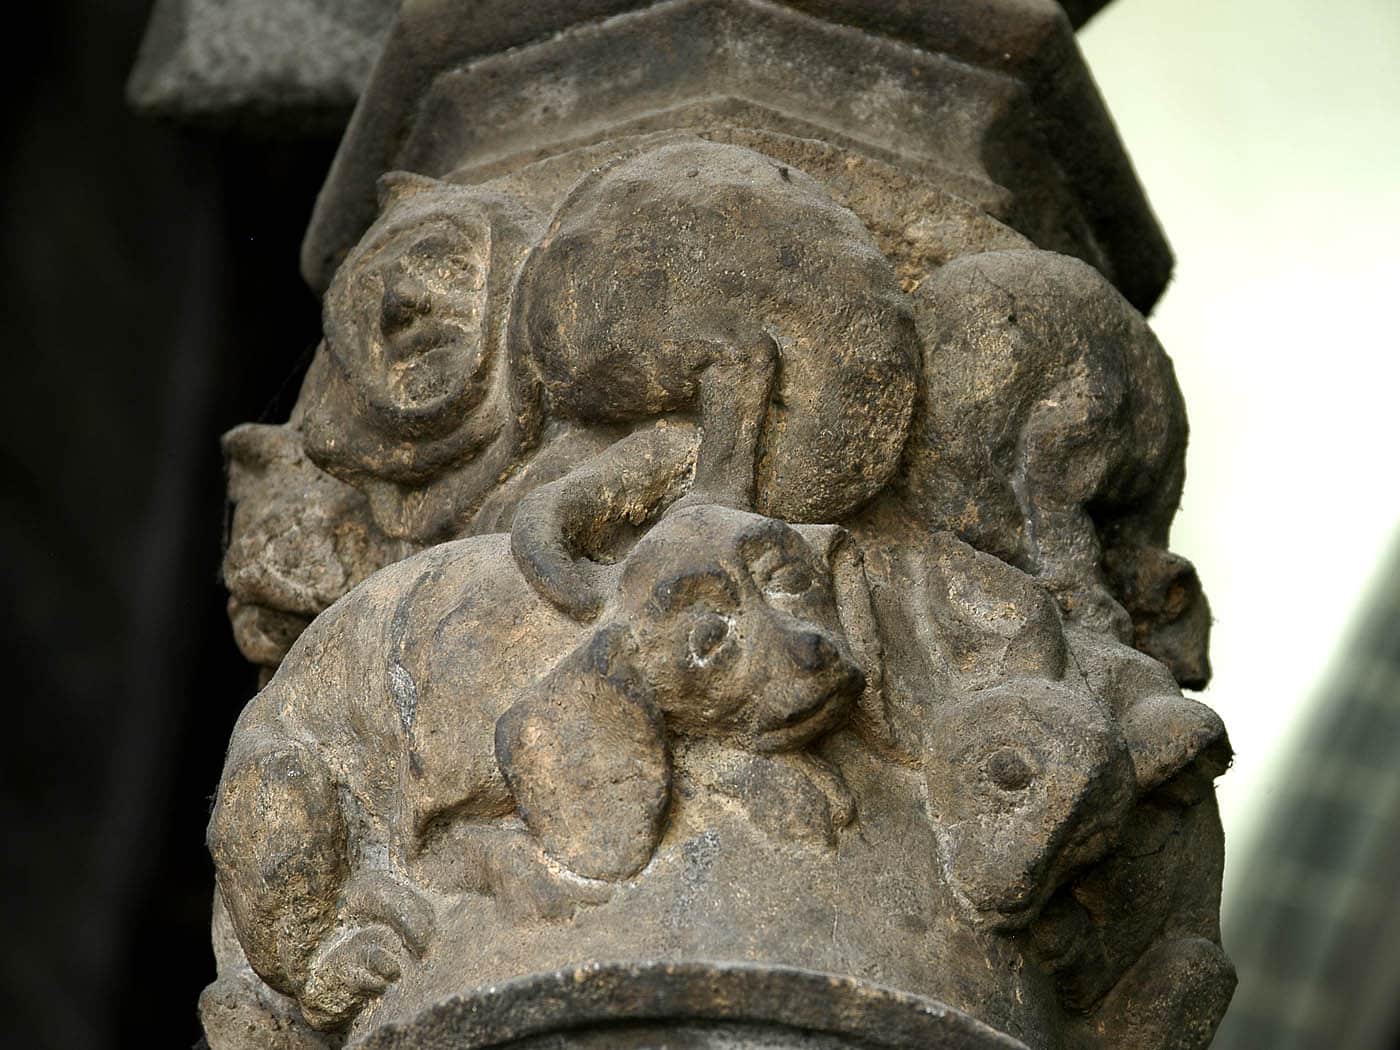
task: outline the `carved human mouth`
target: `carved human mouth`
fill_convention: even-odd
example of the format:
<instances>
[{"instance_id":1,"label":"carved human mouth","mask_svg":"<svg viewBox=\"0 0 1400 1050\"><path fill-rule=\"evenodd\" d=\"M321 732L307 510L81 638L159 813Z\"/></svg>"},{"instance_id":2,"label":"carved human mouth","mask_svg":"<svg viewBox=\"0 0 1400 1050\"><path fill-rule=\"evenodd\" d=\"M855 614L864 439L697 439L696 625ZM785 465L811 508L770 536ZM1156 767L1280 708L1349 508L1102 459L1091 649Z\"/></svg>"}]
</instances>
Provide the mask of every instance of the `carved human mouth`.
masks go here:
<instances>
[{"instance_id":1,"label":"carved human mouth","mask_svg":"<svg viewBox=\"0 0 1400 1050\"><path fill-rule=\"evenodd\" d=\"M1043 902L1035 898L1018 900L1015 904L1000 905L995 909L996 921L995 925L1003 929L1018 929L1030 923L1037 915Z\"/></svg>"},{"instance_id":2,"label":"carved human mouth","mask_svg":"<svg viewBox=\"0 0 1400 1050\"><path fill-rule=\"evenodd\" d=\"M819 696L815 701L789 713L781 722L781 728L792 728L800 725L822 714L839 689L834 688Z\"/></svg>"},{"instance_id":3,"label":"carved human mouth","mask_svg":"<svg viewBox=\"0 0 1400 1050\"><path fill-rule=\"evenodd\" d=\"M387 338L385 344L392 358L402 360L420 357L431 351L460 339L461 333L457 327L443 322L419 321L406 328L400 329Z\"/></svg>"}]
</instances>

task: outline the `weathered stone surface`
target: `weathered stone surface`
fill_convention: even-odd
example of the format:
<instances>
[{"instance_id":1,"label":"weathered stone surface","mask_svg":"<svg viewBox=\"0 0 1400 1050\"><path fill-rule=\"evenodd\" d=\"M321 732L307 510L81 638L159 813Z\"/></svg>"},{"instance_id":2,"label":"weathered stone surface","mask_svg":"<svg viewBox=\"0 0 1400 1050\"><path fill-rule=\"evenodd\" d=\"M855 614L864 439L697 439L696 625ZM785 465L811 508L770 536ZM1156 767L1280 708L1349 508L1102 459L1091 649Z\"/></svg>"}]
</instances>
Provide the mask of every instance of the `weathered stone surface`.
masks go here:
<instances>
[{"instance_id":1,"label":"weathered stone surface","mask_svg":"<svg viewBox=\"0 0 1400 1050\"><path fill-rule=\"evenodd\" d=\"M1206 681L1209 611L1193 568L1166 546L1183 479L1186 418L1169 360L1140 313L1164 272L1148 214L1078 65L1064 11L1036 0L921 5L725 0L505 6L409 3L331 179L307 245L314 279L327 278L322 343L287 425L239 428L227 438L235 508L226 572L239 644L273 675L236 725L209 830L219 885L215 937L221 973L201 1006L213 1049L409 1046L995 1046L1095 1050L1205 1047L1234 986L1217 925L1222 840L1211 787L1231 756L1221 719L1179 689ZM1074 145L1055 120L1087 120ZM377 214L360 206L378 176Z\"/></svg>"},{"instance_id":2,"label":"weathered stone surface","mask_svg":"<svg viewBox=\"0 0 1400 1050\"><path fill-rule=\"evenodd\" d=\"M395 12L394 0L157 0L139 57L128 84L128 97L136 109L190 123L237 127L257 134L336 130L344 125L374 65Z\"/></svg>"},{"instance_id":3,"label":"weathered stone surface","mask_svg":"<svg viewBox=\"0 0 1400 1050\"><path fill-rule=\"evenodd\" d=\"M737 123L854 145L857 150L939 178L1047 248L1085 255L1112 275L1132 303L1146 310L1160 293L1170 272L1171 257L1076 47L1066 15L1053 0L948 0L936 4L859 0L806 0L782 4L756 0L612 0L526 5L498 0L467 5L424 1L405 4L327 180L303 248L303 273L318 290L374 217L374 181L384 172L401 168L441 177L460 167L507 162L512 166L635 129ZM744 114L738 121L704 117L737 108Z\"/></svg>"},{"instance_id":4,"label":"weathered stone surface","mask_svg":"<svg viewBox=\"0 0 1400 1050\"><path fill-rule=\"evenodd\" d=\"M1192 567L1164 549L1185 478L1186 412L1169 360L1141 316L1089 265L1039 252L1013 251L969 255L942 268L916 295L926 341L925 394L909 445L901 487L919 520L956 532L969 542L1033 573L1059 600L1067 618L1114 634L1167 662L1183 685L1201 689L1208 680L1209 610Z\"/></svg>"},{"instance_id":5,"label":"weathered stone surface","mask_svg":"<svg viewBox=\"0 0 1400 1050\"><path fill-rule=\"evenodd\" d=\"M514 355L528 361L551 412L587 421L624 421L697 406L701 437L691 497L756 505L761 511L795 521L837 521L878 494L898 467L914 402L919 352L913 312L894 271L859 220L804 172L747 149L701 141L660 147L585 179L570 193L522 269L514 304L517 320L509 335Z\"/></svg>"},{"instance_id":6,"label":"weathered stone surface","mask_svg":"<svg viewBox=\"0 0 1400 1050\"><path fill-rule=\"evenodd\" d=\"M304 454L302 434L295 427L246 424L226 434L223 444L228 463L228 494L234 509L221 573L230 595L229 613L238 645L249 662L273 670L310 620L378 568L412 553L412 546L386 538L371 519L364 495L314 467Z\"/></svg>"},{"instance_id":7,"label":"weathered stone surface","mask_svg":"<svg viewBox=\"0 0 1400 1050\"><path fill-rule=\"evenodd\" d=\"M759 1046L783 1050L914 1050L1016 1050L1021 1044L946 1006L848 978L836 978L793 969L735 965L675 964L625 965L597 964L555 974L532 976L446 1002L405 1023L387 1026L363 1044L363 1050L512 1047L619 1048L670 1046L727 1050Z\"/></svg>"}]
</instances>

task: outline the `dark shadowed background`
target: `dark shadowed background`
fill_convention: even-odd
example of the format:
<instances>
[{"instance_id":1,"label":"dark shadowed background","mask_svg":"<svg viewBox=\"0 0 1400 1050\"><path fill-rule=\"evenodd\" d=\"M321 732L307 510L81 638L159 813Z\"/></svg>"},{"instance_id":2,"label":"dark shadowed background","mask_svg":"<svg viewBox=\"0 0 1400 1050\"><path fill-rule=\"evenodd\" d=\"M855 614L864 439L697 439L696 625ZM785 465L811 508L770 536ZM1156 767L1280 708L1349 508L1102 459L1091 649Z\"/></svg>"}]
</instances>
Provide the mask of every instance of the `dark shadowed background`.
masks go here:
<instances>
[{"instance_id":1,"label":"dark shadowed background","mask_svg":"<svg viewBox=\"0 0 1400 1050\"><path fill-rule=\"evenodd\" d=\"M256 681L230 640L218 570L225 517L220 433L242 420L284 419L319 330L319 309L295 270L299 239L334 148L334 140L260 143L162 128L129 112L122 93L148 16L146 0L30 4L26 30L12 35L4 75L3 273L6 372L0 426L0 540L4 627L12 683L0 777L5 951L0 959L0 1044L35 1048L188 1047L199 1037L194 1001L214 970L206 939L212 872L201 839L230 727Z\"/></svg>"}]
</instances>

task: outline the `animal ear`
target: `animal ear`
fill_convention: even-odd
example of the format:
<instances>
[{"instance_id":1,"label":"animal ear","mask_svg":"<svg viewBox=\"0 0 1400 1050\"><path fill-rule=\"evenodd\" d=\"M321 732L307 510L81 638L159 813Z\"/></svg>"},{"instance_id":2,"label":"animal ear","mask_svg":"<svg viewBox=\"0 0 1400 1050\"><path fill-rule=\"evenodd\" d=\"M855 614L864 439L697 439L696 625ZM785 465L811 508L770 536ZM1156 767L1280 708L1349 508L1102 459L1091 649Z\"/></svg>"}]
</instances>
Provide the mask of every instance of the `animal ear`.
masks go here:
<instances>
[{"instance_id":1,"label":"animal ear","mask_svg":"<svg viewBox=\"0 0 1400 1050\"><path fill-rule=\"evenodd\" d=\"M1160 662L1124 644L1082 628L1070 630L1075 662L1092 690L1116 713L1132 758L1138 794L1146 794L1174 781L1183 801L1199 801L1231 761L1232 752L1223 722L1210 707L1182 695L1169 669Z\"/></svg>"},{"instance_id":2,"label":"animal ear","mask_svg":"<svg viewBox=\"0 0 1400 1050\"><path fill-rule=\"evenodd\" d=\"M958 664L973 681L988 684L1009 676L1060 680L1066 672L1068 650L1060 615L1053 599L1032 577L991 555L977 551L950 533L935 533L928 541L934 570L932 614Z\"/></svg>"},{"instance_id":3,"label":"animal ear","mask_svg":"<svg viewBox=\"0 0 1400 1050\"><path fill-rule=\"evenodd\" d=\"M395 204L423 192L439 188L444 184L433 178L406 171L392 171L380 176L376 183L377 201L381 214Z\"/></svg>"},{"instance_id":4,"label":"animal ear","mask_svg":"<svg viewBox=\"0 0 1400 1050\"><path fill-rule=\"evenodd\" d=\"M1223 722L1210 707L1177 693L1162 693L1141 698L1122 716L1122 728L1133 763L1139 795L1150 792L1189 772L1197 775L1183 778L1183 786L1198 795L1229 767L1232 751Z\"/></svg>"},{"instance_id":5,"label":"animal ear","mask_svg":"<svg viewBox=\"0 0 1400 1050\"><path fill-rule=\"evenodd\" d=\"M829 569L841 628L865 679L865 686L851 714L851 727L869 743L897 762L911 764L921 748L921 729L890 704L886 688L884 648L863 552L843 527L828 525L794 525L793 527L822 559Z\"/></svg>"},{"instance_id":6,"label":"animal ear","mask_svg":"<svg viewBox=\"0 0 1400 1050\"><path fill-rule=\"evenodd\" d=\"M504 713L496 723L495 744L498 764L525 822L547 852L580 876L612 881L628 878L646 866L659 840L661 824L670 794L670 765L663 720L631 662L635 644L625 629L614 625L602 628Z\"/></svg>"},{"instance_id":7,"label":"animal ear","mask_svg":"<svg viewBox=\"0 0 1400 1050\"><path fill-rule=\"evenodd\" d=\"M1143 546L1120 546L1105 552L1104 563L1111 587L1133 620L1136 647L1166 665L1183 689L1204 689L1212 675L1208 656L1211 614L1197 571L1190 561L1163 548Z\"/></svg>"},{"instance_id":8,"label":"animal ear","mask_svg":"<svg viewBox=\"0 0 1400 1050\"><path fill-rule=\"evenodd\" d=\"M251 423L244 423L222 435L221 445L231 475L245 471L257 472L277 462L292 463L301 456L299 434L285 426Z\"/></svg>"}]
</instances>

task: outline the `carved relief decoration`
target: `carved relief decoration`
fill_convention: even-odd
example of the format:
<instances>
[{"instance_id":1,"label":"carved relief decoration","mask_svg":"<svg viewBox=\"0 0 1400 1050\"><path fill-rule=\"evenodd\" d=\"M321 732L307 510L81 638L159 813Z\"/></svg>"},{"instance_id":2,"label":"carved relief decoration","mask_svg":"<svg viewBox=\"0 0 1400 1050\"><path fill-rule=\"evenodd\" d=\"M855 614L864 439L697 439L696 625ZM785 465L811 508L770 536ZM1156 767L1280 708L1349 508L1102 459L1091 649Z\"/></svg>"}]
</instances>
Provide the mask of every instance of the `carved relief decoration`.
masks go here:
<instances>
[{"instance_id":1,"label":"carved relief decoration","mask_svg":"<svg viewBox=\"0 0 1400 1050\"><path fill-rule=\"evenodd\" d=\"M596 105L589 133L487 150L457 110L416 109L414 133L472 142L449 171L425 162L380 177L377 215L344 256L324 293L324 339L287 424L242 426L226 437L234 515L225 568L235 638L266 681L236 724L208 833L219 879L214 933L221 973L201 1002L212 1047L326 1048L392 1044L392 1032L455 995L585 962L750 964L848 977L944 1003L999 1031L945 1045L1116 1048L1205 1047L1228 1001L1234 974L1218 943L1221 834L1211 786L1231 757L1221 720L1180 689L1207 683L1209 612L1195 569L1167 546L1184 479L1185 409L1166 353L1108 273L1129 266L1066 191L1022 163L1023 187L970 176L868 145L905 117L858 122L830 101L771 111L771 68L755 57L747 79L693 70L697 82L734 87L744 106L671 95L664 117ZM910 45L792 4L663 4L593 22L531 47L565 51L704 8L795 25L879 53ZM964 90L1016 126L1016 77L969 66ZM426 91L447 97L501 56L454 66ZM353 127L337 171L357 164Z\"/></svg>"}]
</instances>

